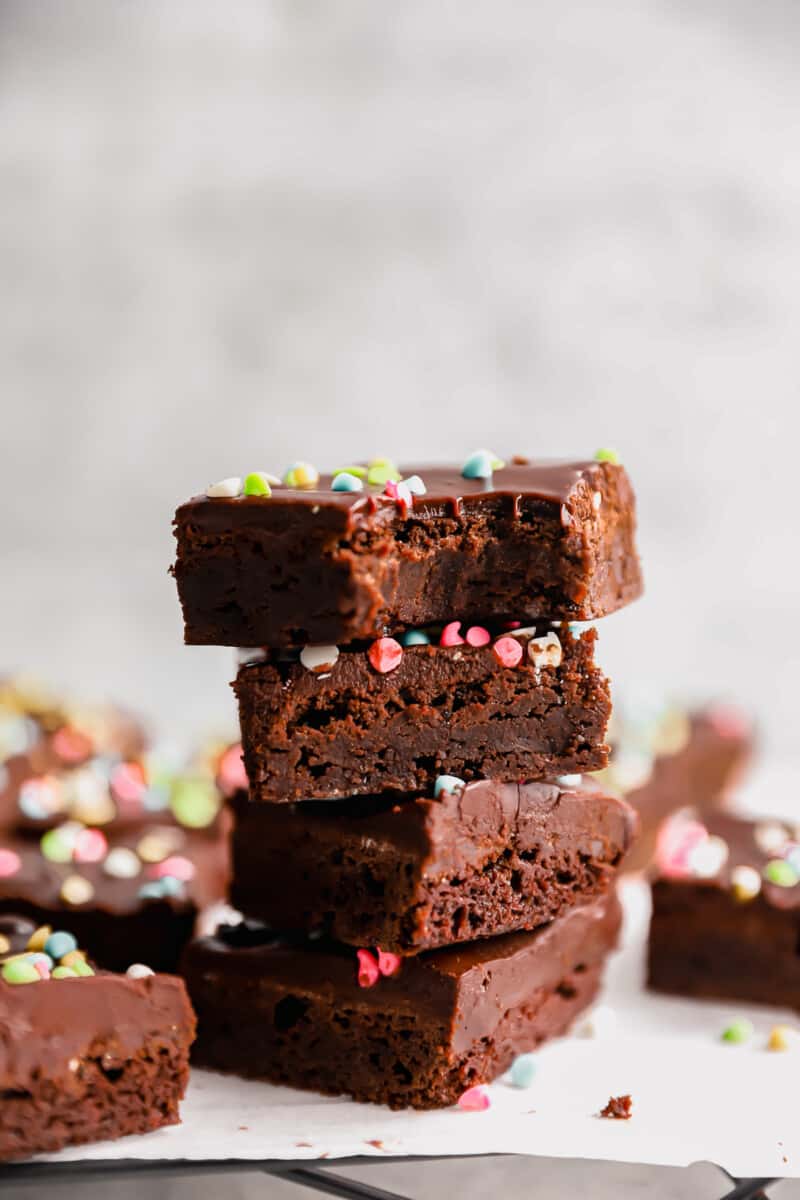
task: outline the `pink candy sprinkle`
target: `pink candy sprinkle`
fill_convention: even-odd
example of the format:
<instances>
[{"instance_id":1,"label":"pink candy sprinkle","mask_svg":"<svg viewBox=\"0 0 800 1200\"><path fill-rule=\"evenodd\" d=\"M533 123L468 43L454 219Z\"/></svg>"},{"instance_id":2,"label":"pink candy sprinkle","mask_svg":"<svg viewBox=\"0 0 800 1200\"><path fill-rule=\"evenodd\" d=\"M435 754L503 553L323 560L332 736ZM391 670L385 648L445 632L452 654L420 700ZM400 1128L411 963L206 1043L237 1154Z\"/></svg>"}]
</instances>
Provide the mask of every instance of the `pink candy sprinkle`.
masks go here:
<instances>
[{"instance_id":1,"label":"pink candy sprinkle","mask_svg":"<svg viewBox=\"0 0 800 1200\"><path fill-rule=\"evenodd\" d=\"M732 705L717 703L708 708L705 715L712 728L720 737L733 739L747 736L750 731L750 720L746 714Z\"/></svg>"},{"instance_id":2,"label":"pink candy sprinkle","mask_svg":"<svg viewBox=\"0 0 800 1200\"><path fill-rule=\"evenodd\" d=\"M77 863L89 863L100 862L106 855L108 848L107 839L100 830L88 828L82 830L76 837L73 849L73 860Z\"/></svg>"},{"instance_id":3,"label":"pink candy sprinkle","mask_svg":"<svg viewBox=\"0 0 800 1200\"><path fill-rule=\"evenodd\" d=\"M39 975L40 979L45 980L50 979L50 970L48 965L44 960L36 958L33 964L35 969Z\"/></svg>"},{"instance_id":4,"label":"pink candy sprinkle","mask_svg":"<svg viewBox=\"0 0 800 1200\"><path fill-rule=\"evenodd\" d=\"M476 647L487 645L491 640L491 636L488 630L480 626L472 626L467 630L466 637L466 642L470 645Z\"/></svg>"},{"instance_id":5,"label":"pink candy sprinkle","mask_svg":"<svg viewBox=\"0 0 800 1200\"><path fill-rule=\"evenodd\" d=\"M491 1100L489 1094L483 1086L477 1085L466 1090L459 1098L457 1103L460 1108L465 1111L483 1111L489 1108L491 1104Z\"/></svg>"},{"instance_id":6,"label":"pink candy sprinkle","mask_svg":"<svg viewBox=\"0 0 800 1200\"><path fill-rule=\"evenodd\" d=\"M495 656L504 667L514 667L519 664L523 656L523 649L521 644L516 638L505 636L498 639L494 644L492 649Z\"/></svg>"},{"instance_id":7,"label":"pink candy sprinkle","mask_svg":"<svg viewBox=\"0 0 800 1200\"><path fill-rule=\"evenodd\" d=\"M154 865L149 869L148 874L154 878L159 878L170 876L184 882L192 881L196 872L195 864L185 856L173 855Z\"/></svg>"},{"instance_id":8,"label":"pink candy sprinkle","mask_svg":"<svg viewBox=\"0 0 800 1200\"><path fill-rule=\"evenodd\" d=\"M93 748L92 740L85 734L68 726L62 726L53 736L51 745L54 752L64 763L73 764L82 762L91 756Z\"/></svg>"},{"instance_id":9,"label":"pink candy sprinkle","mask_svg":"<svg viewBox=\"0 0 800 1200\"><path fill-rule=\"evenodd\" d=\"M143 769L139 763L133 762L123 762L113 769L110 779L110 783L115 795L120 802L125 803L136 804L140 802L146 790L146 783Z\"/></svg>"},{"instance_id":10,"label":"pink candy sprinkle","mask_svg":"<svg viewBox=\"0 0 800 1200\"><path fill-rule=\"evenodd\" d=\"M399 955L389 952L382 951L379 947L377 951L378 957L378 968L381 975L386 976L392 976L400 969L401 963L401 959Z\"/></svg>"},{"instance_id":11,"label":"pink candy sprinkle","mask_svg":"<svg viewBox=\"0 0 800 1200\"><path fill-rule=\"evenodd\" d=\"M692 850L707 840L709 835L705 826L699 822L679 816L666 823L659 832L657 840L655 858L661 872L668 876L683 876L691 874L689 863Z\"/></svg>"},{"instance_id":12,"label":"pink candy sprinkle","mask_svg":"<svg viewBox=\"0 0 800 1200\"><path fill-rule=\"evenodd\" d=\"M0 848L0 878L9 878L16 874L21 865L20 857L13 851L9 849Z\"/></svg>"},{"instance_id":13,"label":"pink candy sprinkle","mask_svg":"<svg viewBox=\"0 0 800 1200\"><path fill-rule=\"evenodd\" d=\"M358 949L356 953L359 962L358 981L360 987L365 988L374 986L377 982L380 976L378 961L370 951L365 949Z\"/></svg>"},{"instance_id":14,"label":"pink candy sprinkle","mask_svg":"<svg viewBox=\"0 0 800 1200\"><path fill-rule=\"evenodd\" d=\"M367 652L369 661L373 668L380 673L387 673L393 670L399 665L403 655L403 650L400 644L393 638L385 637L374 641Z\"/></svg>"},{"instance_id":15,"label":"pink candy sprinkle","mask_svg":"<svg viewBox=\"0 0 800 1200\"><path fill-rule=\"evenodd\" d=\"M446 647L453 646L464 643L464 639L459 634L461 622L457 621L449 622L443 629L440 639L440 646Z\"/></svg>"},{"instance_id":16,"label":"pink candy sprinkle","mask_svg":"<svg viewBox=\"0 0 800 1200\"><path fill-rule=\"evenodd\" d=\"M386 484L384 490L384 494L393 499L407 505L411 505L412 501L412 495L407 485L403 482L397 482L389 480Z\"/></svg>"},{"instance_id":17,"label":"pink candy sprinkle","mask_svg":"<svg viewBox=\"0 0 800 1200\"><path fill-rule=\"evenodd\" d=\"M242 756L242 747L239 743L228 748L221 757L218 768L218 778L219 784L224 794L229 797L239 790L246 790L248 786L248 780Z\"/></svg>"}]
</instances>

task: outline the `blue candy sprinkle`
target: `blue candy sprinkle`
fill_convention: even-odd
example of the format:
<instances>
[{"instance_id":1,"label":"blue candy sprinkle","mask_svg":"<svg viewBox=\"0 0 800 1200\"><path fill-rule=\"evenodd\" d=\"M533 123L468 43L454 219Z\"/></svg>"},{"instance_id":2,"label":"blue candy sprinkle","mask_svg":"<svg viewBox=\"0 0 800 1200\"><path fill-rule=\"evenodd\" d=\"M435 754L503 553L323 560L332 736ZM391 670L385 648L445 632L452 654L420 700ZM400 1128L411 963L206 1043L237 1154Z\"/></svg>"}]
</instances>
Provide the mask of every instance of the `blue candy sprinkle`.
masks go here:
<instances>
[{"instance_id":1,"label":"blue candy sprinkle","mask_svg":"<svg viewBox=\"0 0 800 1200\"><path fill-rule=\"evenodd\" d=\"M417 645L427 645L431 644L431 640L429 636L421 630L410 630L401 635L400 641L403 647L407 647Z\"/></svg>"},{"instance_id":2,"label":"blue candy sprinkle","mask_svg":"<svg viewBox=\"0 0 800 1200\"><path fill-rule=\"evenodd\" d=\"M471 455L464 464L461 473L464 478L486 479L491 477L493 473L492 462L492 457L490 453L486 451L478 451Z\"/></svg>"},{"instance_id":3,"label":"blue candy sprinkle","mask_svg":"<svg viewBox=\"0 0 800 1200\"><path fill-rule=\"evenodd\" d=\"M45 954L49 956L53 960L59 961L66 954L77 949L78 945L77 941L71 933L63 931L55 931L49 935L45 943L44 948Z\"/></svg>"},{"instance_id":4,"label":"blue candy sprinkle","mask_svg":"<svg viewBox=\"0 0 800 1200\"><path fill-rule=\"evenodd\" d=\"M162 891L162 895L169 896L176 896L183 892L184 885L182 881L174 876L166 875L159 880Z\"/></svg>"},{"instance_id":5,"label":"blue candy sprinkle","mask_svg":"<svg viewBox=\"0 0 800 1200\"><path fill-rule=\"evenodd\" d=\"M47 953L40 951L34 951L27 954L26 957L31 963L42 962L48 969L52 969L55 960Z\"/></svg>"},{"instance_id":6,"label":"blue candy sprinkle","mask_svg":"<svg viewBox=\"0 0 800 1200\"><path fill-rule=\"evenodd\" d=\"M534 1080L536 1073L536 1063L534 1054L527 1053L517 1057L511 1067L510 1077L512 1085L519 1088L527 1088L531 1086Z\"/></svg>"},{"instance_id":7,"label":"blue candy sprinkle","mask_svg":"<svg viewBox=\"0 0 800 1200\"><path fill-rule=\"evenodd\" d=\"M157 881L150 881L145 883L139 888L138 895L140 899L158 899L163 898L164 894L161 885L163 881L159 880Z\"/></svg>"},{"instance_id":8,"label":"blue candy sprinkle","mask_svg":"<svg viewBox=\"0 0 800 1200\"><path fill-rule=\"evenodd\" d=\"M332 490L342 492L359 492L363 490L363 481L355 476L348 472L339 472L332 481Z\"/></svg>"},{"instance_id":9,"label":"blue candy sprinkle","mask_svg":"<svg viewBox=\"0 0 800 1200\"><path fill-rule=\"evenodd\" d=\"M452 793L464 787L465 781L457 777L450 775L441 775L436 778L434 786L434 795L437 799L442 792Z\"/></svg>"},{"instance_id":10,"label":"blue candy sprinkle","mask_svg":"<svg viewBox=\"0 0 800 1200\"><path fill-rule=\"evenodd\" d=\"M48 817L48 811L42 804L38 802L35 790L33 793L23 787L18 794L18 809L24 816L31 820L42 820Z\"/></svg>"},{"instance_id":11,"label":"blue candy sprinkle","mask_svg":"<svg viewBox=\"0 0 800 1200\"><path fill-rule=\"evenodd\" d=\"M147 788L142 797L142 804L146 811L153 812L162 811L169 807L169 795L167 789L154 785Z\"/></svg>"},{"instance_id":12,"label":"blue candy sprinkle","mask_svg":"<svg viewBox=\"0 0 800 1200\"><path fill-rule=\"evenodd\" d=\"M493 471L498 470L504 467L504 462L488 450L482 449L474 452L466 461L461 473L464 478L488 479L492 477Z\"/></svg>"}]
</instances>

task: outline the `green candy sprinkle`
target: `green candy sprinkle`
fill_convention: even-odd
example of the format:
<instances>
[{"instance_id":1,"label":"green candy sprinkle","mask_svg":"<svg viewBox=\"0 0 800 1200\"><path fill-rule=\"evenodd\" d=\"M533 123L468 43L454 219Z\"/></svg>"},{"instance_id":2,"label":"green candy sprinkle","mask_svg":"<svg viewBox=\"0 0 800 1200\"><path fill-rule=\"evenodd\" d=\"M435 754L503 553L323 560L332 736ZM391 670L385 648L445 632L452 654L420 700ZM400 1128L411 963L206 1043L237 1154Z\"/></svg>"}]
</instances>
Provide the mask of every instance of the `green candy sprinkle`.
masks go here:
<instances>
[{"instance_id":1,"label":"green candy sprinkle","mask_svg":"<svg viewBox=\"0 0 800 1200\"><path fill-rule=\"evenodd\" d=\"M764 877L770 882L781 887L794 887L800 879L798 874L790 863L781 859L774 859L767 863L763 871Z\"/></svg>"},{"instance_id":2,"label":"green candy sprinkle","mask_svg":"<svg viewBox=\"0 0 800 1200\"><path fill-rule=\"evenodd\" d=\"M87 977L94 976L95 973L92 967L83 959L75 959L68 969L72 970L78 977Z\"/></svg>"},{"instance_id":3,"label":"green candy sprinkle","mask_svg":"<svg viewBox=\"0 0 800 1200\"><path fill-rule=\"evenodd\" d=\"M43 834L40 843L41 854L49 861L57 863L68 863L72 861L73 845L57 827Z\"/></svg>"},{"instance_id":4,"label":"green candy sprinkle","mask_svg":"<svg viewBox=\"0 0 800 1200\"><path fill-rule=\"evenodd\" d=\"M596 451L594 457L596 462L608 462L617 465L619 464L620 460L618 453L614 449L608 448L601 448Z\"/></svg>"},{"instance_id":5,"label":"green candy sprinkle","mask_svg":"<svg viewBox=\"0 0 800 1200\"><path fill-rule=\"evenodd\" d=\"M373 486L384 486L388 482L399 482L401 479L401 473L390 463L383 465L371 465L368 470L367 475L367 483Z\"/></svg>"},{"instance_id":6,"label":"green candy sprinkle","mask_svg":"<svg viewBox=\"0 0 800 1200\"><path fill-rule=\"evenodd\" d=\"M63 966L59 965L54 968L52 972L52 979L78 978L78 971L68 966Z\"/></svg>"},{"instance_id":7,"label":"green candy sprinkle","mask_svg":"<svg viewBox=\"0 0 800 1200\"><path fill-rule=\"evenodd\" d=\"M243 492L245 496L260 496L271 497L271 488L269 483L261 473L257 472L252 472L246 476L243 487Z\"/></svg>"},{"instance_id":8,"label":"green candy sprinkle","mask_svg":"<svg viewBox=\"0 0 800 1200\"><path fill-rule=\"evenodd\" d=\"M724 1042L732 1044L741 1044L746 1042L752 1038L754 1031L754 1027L751 1021L745 1018L734 1020L724 1031L721 1036Z\"/></svg>"},{"instance_id":9,"label":"green candy sprinkle","mask_svg":"<svg viewBox=\"0 0 800 1200\"><path fill-rule=\"evenodd\" d=\"M214 820L219 810L219 797L214 783L208 779L187 777L178 779L174 782L170 799L170 808L177 821L185 827L193 829L205 828Z\"/></svg>"},{"instance_id":10,"label":"green candy sprinkle","mask_svg":"<svg viewBox=\"0 0 800 1200\"><path fill-rule=\"evenodd\" d=\"M333 478L340 474L346 473L352 475L357 478L362 479L367 478L367 468L360 466L346 466L336 469L333 473Z\"/></svg>"},{"instance_id":11,"label":"green candy sprinkle","mask_svg":"<svg viewBox=\"0 0 800 1200\"><path fill-rule=\"evenodd\" d=\"M2 977L5 982L15 985L33 983L40 981L41 977L32 962L24 958L18 958L6 962L2 967Z\"/></svg>"}]
</instances>

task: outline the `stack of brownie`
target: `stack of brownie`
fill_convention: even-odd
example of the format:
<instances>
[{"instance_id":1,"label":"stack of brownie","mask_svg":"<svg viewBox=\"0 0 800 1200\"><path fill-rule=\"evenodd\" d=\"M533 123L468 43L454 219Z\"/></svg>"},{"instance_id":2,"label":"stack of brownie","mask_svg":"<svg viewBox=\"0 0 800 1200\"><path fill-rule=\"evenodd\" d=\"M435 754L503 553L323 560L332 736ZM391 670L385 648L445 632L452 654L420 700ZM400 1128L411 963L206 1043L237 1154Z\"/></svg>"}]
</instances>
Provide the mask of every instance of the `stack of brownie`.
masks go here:
<instances>
[{"instance_id":1,"label":"stack of brownie","mask_svg":"<svg viewBox=\"0 0 800 1200\"><path fill-rule=\"evenodd\" d=\"M632 809L581 776L607 765L608 683L594 662L595 630L576 626L618 609L641 593L633 496L626 472L607 451L591 461L561 463L514 458L507 466L483 450L459 468L398 471L387 459L348 467L322 479L309 464L296 463L280 482L263 473L221 481L177 510L175 568L188 643L247 646L236 680L248 789L236 794L231 899L246 918L190 945L182 966L200 1022L195 1061L212 1068L400 1107L446 1106L507 1069L517 1055L564 1031L594 997L621 921L612 882L635 831Z\"/></svg>"}]
</instances>

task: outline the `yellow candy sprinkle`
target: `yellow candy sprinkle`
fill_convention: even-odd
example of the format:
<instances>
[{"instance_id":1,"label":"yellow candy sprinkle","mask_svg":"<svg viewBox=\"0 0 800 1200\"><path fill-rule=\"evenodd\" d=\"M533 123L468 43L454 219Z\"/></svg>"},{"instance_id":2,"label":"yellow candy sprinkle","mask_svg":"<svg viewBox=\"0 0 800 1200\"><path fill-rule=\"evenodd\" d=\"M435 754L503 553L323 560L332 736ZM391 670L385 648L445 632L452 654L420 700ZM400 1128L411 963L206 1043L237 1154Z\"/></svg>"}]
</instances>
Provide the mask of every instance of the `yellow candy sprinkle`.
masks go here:
<instances>
[{"instance_id":1,"label":"yellow candy sprinkle","mask_svg":"<svg viewBox=\"0 0 800 1200\"><path fill-rule=\"evenodd\" d=\"M69 951L61 957L60 962L61 965L74 968L76 962L85 962L86 958L85 951L76 948L75 950Z\"/></svg>"},{"instance_id":2,"label":"yellow candy sprinkle","mask_svg":"<svg viewBox=\"0 0 800 1200\"><path fill-rule=\"evenodd\" d=\"M319 481L319 473L313 465L305 462L296 462L286 471L283 481L287 487L313 489Z\"/></svg>"},{"instance_id":3,"label":"yellow candy sprinkle","mask_svg":"<svg viewBox=\"0 0 800 1200\"><path fill-rule=\"evenodd\" d=\"M739 903L745 903L755 898L761 890L761 877L756 869L748 865L740 865L733 868L731 875L731 886L734 897Z\"/></svg>"},{"instance_id":4,"label":"yellow candy sprinkle","mask_svg":"<svg viewBox=\"0 0 800 1200\"><path fill-rule=\"evenodd\" d=\"M9 939L3 935L0 935L0 956L8 953L11 947L11 944Z\"/></svg>"},{"instance_id":5,"label":"yellow candy sprinkle","mask_svg":"<svg viewBox=\"0 0 800 1200\"><path fill-rule=\"evenodd\" d=\"M70 875L63 882L60 893L61 899L72 905L81 905L86 903L94 896L94 888L90 881L81 875Z\"/></svg>"},{"instance_id":6,"label":"yellow candy sprinkle","mask_svg":"<svg viewBox=\"0 0 800 1200\"><path fill-rule=\"evenodd\" d=\"M31 936L27 944L28 951L43 951L46 943L52 932L51 926L46 925L37 928Z\"/></svg>"},{"instance_id":7,"label":"yellow candy sprinkle","mask_svg":"<svg viewBox=\"0 0 800 1200\"><path fill-rule=\"evenodd\" d=\"M136 847L139 856L145 863L160 863L182 844L183 839L178 830L171 830L166 827L162 830L155 830L143 836Z\"/></svg>"},{"instance_id":8,"label":"yellow candy sprinkle","mask_svg":"<svg viewBox=\"0 0 800 1200\"><path fill-rule=\"evenodd\" d=\"M767 1048L772 1051L786 1051L798 1045L798 1031L789 1025L783 1024L779 1024L774 1026L770 1032L767 1044Z\"/></svg>"}]
</instances>

